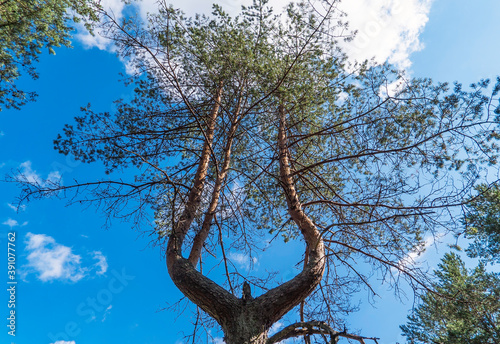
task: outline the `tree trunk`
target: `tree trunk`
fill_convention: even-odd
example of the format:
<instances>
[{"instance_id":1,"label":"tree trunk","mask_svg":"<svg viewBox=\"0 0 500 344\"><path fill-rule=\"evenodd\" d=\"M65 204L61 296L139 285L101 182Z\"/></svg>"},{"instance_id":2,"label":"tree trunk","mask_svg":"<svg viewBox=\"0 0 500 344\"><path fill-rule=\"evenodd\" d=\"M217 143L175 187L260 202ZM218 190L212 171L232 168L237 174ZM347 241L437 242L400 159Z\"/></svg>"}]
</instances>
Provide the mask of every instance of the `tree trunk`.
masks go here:
<instances>
[{"instance_id":1,"label":"tree trunk","mask_svg":"<svg viewBox=\"0 0 500 344\"><path fill-rule=\"evenodd\" d=\"M267 340L267 334L268 330L263 323L262 318L255 307L242 305L239 313L226 324L222 325L225 336L225 344L265 344Z\"/></svg>"}]
</instances>

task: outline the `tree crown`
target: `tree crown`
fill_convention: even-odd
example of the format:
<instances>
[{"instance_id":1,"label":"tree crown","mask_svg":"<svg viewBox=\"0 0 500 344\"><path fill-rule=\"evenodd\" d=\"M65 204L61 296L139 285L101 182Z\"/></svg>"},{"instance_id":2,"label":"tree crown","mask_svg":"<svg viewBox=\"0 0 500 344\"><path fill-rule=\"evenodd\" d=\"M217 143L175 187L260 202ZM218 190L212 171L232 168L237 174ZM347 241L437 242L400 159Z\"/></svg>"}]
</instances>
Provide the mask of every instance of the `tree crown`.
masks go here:
<instances>
[{"instance_id":1,"label":"tree crown","mask_svg":"<svg viewBox=\"0 0 500 344\"><path fill-rule=\"evenodd\" d=\"M96 182L78 182L74 185L35 184L17 177L24 186L23 198L74 191L88 195L87 201L98 203L109 216L147 216L146 206L154 210L155 227L151 230L158 243L165 243L169 273L184 294L219 323L227 333L233 334L234 309L244 306L234 298L235 287L247 279L264 294L248 302L261 312L260 332L266 332L273 323L297 304L301 319L319 319L341 324L340 315L350 310L349 295L363 285L371 289L369 276L378 270L386 281L397 284L402 275L416 288L426 280L408 257L423 247L425 236L450 225L453 206L460 206L480 176L482 166L495 164L498 156L496 124L491 103L494 96L484 96L489 80L480 81L467 91L460 85L436 84L428 79L411 79L387 65L349 64L337 44L345 27L333 3L326 1L292 3L281 16L274 16L264 1L256 1L234 19L216 6L212 17L186 18L180 11L161 3L159 13L150 16L147 27L129 17L119 23L110 16L105 24L121 55L138 73L129 80L135 87L132 101L117 100L115 114L94 112L89 106L55 141L55 148L84 162L101 161L110 177ZM236 249L247 253L264 247L270 233L281 234L286 239L304 240L303 272L284 284L242 275L230 263L227 252ZM215 255L224 269L228 292L195 270L204 252ZM124 168L134 173L118 175ZM324 328L309 333L326 333ZM190 252L186 260L183 250Z\"/></svg>"}]
</instances>

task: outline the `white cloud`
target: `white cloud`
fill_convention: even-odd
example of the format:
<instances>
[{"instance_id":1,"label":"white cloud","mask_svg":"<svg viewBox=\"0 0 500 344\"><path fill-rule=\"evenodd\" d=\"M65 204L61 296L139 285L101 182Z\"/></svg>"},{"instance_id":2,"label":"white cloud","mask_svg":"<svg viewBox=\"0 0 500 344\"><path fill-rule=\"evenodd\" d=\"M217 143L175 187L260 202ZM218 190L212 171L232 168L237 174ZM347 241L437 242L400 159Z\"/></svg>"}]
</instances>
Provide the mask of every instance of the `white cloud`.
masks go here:
<instances>
[{"instance_id":1,"label":"white cloud","mask_svg":"<svg viewBox=\"0 0 500 344\"><path fill-rule=\"evenodd\" d=\"M242 4L248 6L252 4L252 0L215 0L211 1L189 0L170 0L168 3L173 5L175 8L179 8L189 17L199 14L212 14L212 5L214 2L222 5L223 9L233 16L237 15L240 12ZM113 52L117 49L109 39L105 38L103 32L97 29L94 36L90 35L85 29L83 25L78 25L78 33L74 36L87 48L96 48ZM124 4L122 0L102 0L101 5L106 10L118 21L123 18ZM143 19L146 19L148 13L156 13L158 9L158 0L141 0L134 4L138 7L138 12ZM287 0L271 0L270 5L278 12L290 2ZM126 61L122 61L131 73L133 68Z\"/></svg>"},{"instance_id":2,"label":"white cloud","mask_svg":"<svg viewBox=\"0 0 500 344\"><path fill-rule=\"evenodd\" d=\"M231 252L228 254L228 258L233 262L238 265L239 265L240 268L243 268L247 270L250 270L252 266L258 265L258 261L256 257L249 258L251 257L242 253L235 252Z\"/></svg>"},{"instance_id":3,"label":"white cloud","mask_svg":"<svg viewBox=\"0 0 500 344\"><path fill-rule=\"evenodd\" d=\"M12 204L8 203L7 206L11 209L17 212L21 211L25 211L26 207L26 205L22 205L16 206Z\"/></svg>"},{"instance_id":4,"label":"white cloud","mask_svg":"<svg viewBox=\"0 0 500 344\"><path fill-rule=\"evenodd\" d=\"M47 178L47 180L46 182L50 184L55 184L60 182L62 178L62 177L59 171L53 171L51 172L50 172Z\"/></svg>"},{"instance_id":5,"label":"white cloud","mask_svg":"<svg viewBox=\"0 0 500 344\"><path fill-rule=\"evenodd\" d=\"M216 338L213 338L212 344L223 344L225 343L223 339L224 338L218 337L214 337Z\"/></svg>"},{"instance_id":6,"label":"white cloud","mask_svg":"<svg viewBox=\"0 0 500 344\"><path fill-rule=\"evenodd\" d=\"M81 266L81 256L72 253L72 248L57 243L52 237L42 234L27 233L26 238L26 248L29 253L27 258L28 262L26 267L38 274L38 279L45 282L55 280L64 280L76 282L85 276L85 270Z\"/></svg>"},{"instance_id":7,"label":"white cloud","mask_svg":"<svg viewBox=\"0 0 500 344\"><path fill-rule=\"evenodd\" d=\"M94 265L99 268L99 271L96 272L97 275L100 275L105 274L108 268L108 264L105 256L99 251L93 251L92 254L94 259L98 260L98 262Z\"/></svg>"},{"instance_id":8,"label":"white cloud","mask_svg":"<svg viewBox=\"0 0 500 344\"><path fill-rule=\"evenodd\" d=\"M436 237L432 235L428 235L422 243L422 244L412 251L409 252L406 256L401 259L398 263L399 270L405 270L406 267L411 266L415 266L418 262L422 260L428 248L435 243L435 241L440 237L439 235ZM393 272L397 269L393 268Z\"/></svg>"},{"instance_id":9,"label":"white cloud","mask_svg":"<svg viewBox=\"0 0 500 344\"><path fill-rule=\"evenodd\" d=\"M19 224L16 220L9 218L9 219L3 222L3 223L1 224L6 225L12 228L13 227L18 226Z\"/></svg>"},{"instance_id":10,"label":"white cloud","mask_svg":"<svg viewBox=\"0 0 500 344\"><path fill-rule=\"evenodd\" d=\"M347 13L347 19L351 29L359 31L352 42L343 43L343 47L351 59L361 61L375 57L375 62L380 63L387 61L405 69L410 67L411 63L409 59L410 54L423 48L419 36L427 22L432 0L352 0L341 2L340 8Z\"/></svg>"},{"instance_id":11,"label":"white cloud","mask_svg":"<svg viewBox=\"0 0 500 344\"><path fill-rule=\"evenodd\" d=\"M95 47L101 50L106 50L113 51L115 50L111 41L105 37L104 33L101 29L97 28L94 31L94 35L90 35L84 27L82 23L77 26L78 32L75 36L84 46L86 48L93 48ZM120 0L101 0L100 3L103 9L118 21L120 21L123 16L123 11L125 6L124 1Z\"/></svg>"},{"instance_id":12,"label":"white cloud","mask_svg":"<svg viewBox=\"0 0 500 344\"><path fill-rule=\"evenodd\" d=\"M42 180L40 176L36 171L32 169L32 166L31 161L25 161L27 162L23 162L20 166L22 175L26 181L32 184L42 184Z\"/></svg>"},{"instance_id":13,"label":"white cloud","mask_svg":"<svg viewBox=\"0 0 500 344\"><path fill-rule=\"evenodd\" d=\"M271 336L279 332L284 326L285 325L281 322L279 321L275 323L274 323L269 330L269 331L268 335ZM294 343L294 338L289 338L279 343L289 344Z\"/></svg>"},{"instance_id":14,"label":"white cloud","mask_svg":"<svg viewBox=\"0 0 500 344\"><path fill-rule=\"evenodd\" d=\"M240 265L248 265L250 261L248 256L241 253L230 252L229 254L229 258L236 263Z\"/></svg>"},{"instance_id":15,"label":"white cloud","mask_svg":"<svg viewBox=\"0 0 500 344\"><path fill-rule=\"evenodd\" d=\"M279 321L275 323L274 323L269 330L269 336L273 335L279 331L283 327L283 323Z\"/></svg>"},{"instance_id":16,"label":"white cloud","mask_svg":"<svg viewBox=\"0 0 500 344\"><path fill-rule=\"evenodd\" d=\"M43 234L39 234L27 233L25 240L28 264L25 265L26 271L24 271L24 275L31 273L36 274L38 279L44 282L58 280L76 282L89 275L92 271L98 276L106 273L108 269L108 264L105 255L100 251L92 251L87 253L87 257L83 265L82 262L82 256L75 254L71 248L58 243L53 237ZM91 260L98 261L92 263Z\"/></svg>"},{"instance_id":17,"label":"white cloud","mask_svg":"<svg viewBox=\"0 0 500 344\"><path fill-rule=\"evenodd\" d=\"M107 316L110 312L111 308L112 310L112 305L109 305L104 312L103 317L101 321L104 322L106 320Z\"/></svg>"},{"instance_id":18,"label":"white cloud","mask_svg":"<svg viewBox=\"0 0 500 344\"><path fill-rule=\"evenodd\" d=\"M350 0L341 2L339 7L347 14L347 20L350 24L350 29L359 31L356 37L352 42L341 42L342 46L352 60L362 61L375 57L375 61L379 63L387 61L396 65L401 68L408 68L411 64L409 57L411 53L420 50L423 46L419 40L419 36L427 22L430 9L433 0ZM212 1L186 0L171 0L172 5L182 9L189 16L193 16L197 13L211 14L212 10ZM103 50L115 51L109 40L105 39L97 32L95 36L90 36L81 29L76 37L87 47L96 47ZM220 0L215 2L219 3L229 14L234 16L239 13L242 5L251 5L253 0ZM123 17L124 4L119 0L103 0L102 5L111 11L118 20ZM143 0L137 3L141 17L145 18L147 13L153 13L157 11L157 0ZM278 14L290 1L285 0L272 0L268 3ZM127 61L123 61L128 68Z\"/></svg>"},{"instance_id":19,"label":"white cloud","mask_svg":"<svg viewBox=\"0 0 500 344\"><path fill-rule=\"evenodd\" d=\"M54 343L50 343L53 344L76 344L75 341L57 341Z\"/></svg>"},{"instance_id":20,"label":"white cloud","mask_svg":"<svg viewBox=\"0 0 500 344\"><path fill-rule=\"evenodd\" d=\"M5 221L1 224L6 225L12 228L18 226L25 226L29 223L26 221L21 224L18 223L18 221L11 218L7 218L9 219Z\"/></svg>"},{"instance_id":21,"label":"white cloud","mask_svg":"<svg viewBox=\"0 0 500 344\"><path fill-rule=\"evenodd\" d=\"M397 80L390 83L386 83L386 84L380 86L379 93L379 95L383 98L390 96L393 97L397 96L398 92L404 90L405 84L402 80Z\"/></svg>"},{"instance_id":22,"label":"white cloud","mask_svg":"<svg viewBox=\"0 0 500 344\"><path fill-rule=\"evenodd\" d=\"M16 176L18 180L21 181L40 186L45 186L57 184L62 184L62 179L61 175L59 171L53 171L49 173L47 179L44 180L37 171L33 169L31 161L25 161L19 165L20 170L20 174Z\"/></svg>"}]
</instances>

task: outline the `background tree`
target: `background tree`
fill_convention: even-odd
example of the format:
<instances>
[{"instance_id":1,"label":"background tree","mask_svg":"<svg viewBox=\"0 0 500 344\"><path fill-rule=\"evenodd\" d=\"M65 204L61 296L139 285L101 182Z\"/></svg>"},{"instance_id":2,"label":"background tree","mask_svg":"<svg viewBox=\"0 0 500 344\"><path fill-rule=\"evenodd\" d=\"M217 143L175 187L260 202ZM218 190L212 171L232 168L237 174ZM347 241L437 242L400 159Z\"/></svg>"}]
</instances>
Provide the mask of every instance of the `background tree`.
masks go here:
<instances>
[{"instance_id":1,"label":"background tree","mask_svg":"<svg viewBox=\"0 0 500 344\"><path fill-rule=\"evenodd\" d=\"M222 328L226 343L274 343L292 337L302 337L307 342L312 334L333 343L343 336L363 342L363 337L342 330L342 316L353 309L348 297L363 286L374 292L370 285L373 272L395 287L403 277L416 289L425 284L425 275L410 263L407 255L422 248L424 234L450 226L451 207L460 206L480 175L482 164L495 164L498 152L494 129L497 124L489 106L494 98L482 95L489 82L483 80L466 93L460 85L434 84L428 79L409 79L389 66L348 65L336 41L344 38L347 29L333 1L302 2L290 5L281 16L275 16L264 1L257 1L233 19L216 5L212 17L185 18L183 14L161 2L158 15L151 15L146 25L131 17L119 23L109 16L104 28L119 47L119 53L138 73L128 81L134 84L135 96L130 102L116 101L116 113L95 113L90 107L54 141L56 149L86 163L100 161L109 176L97 181L78 181L68 186L49 181L35 182L19 174L13 178L23 186L21 201L48 196L70 196L70 202L89 202L98 205L110 216L149 222L152 208L156 226L148 232L164 248L169 275L183 294ZM236 269L227 252L231 250L250 255L271 245L269 234L304 242L304 255L296 255L302 269L293 279L283 282L272 276L251 276ZM269 337L269 328L294 308L300 321Z\"/></svg>"},{"instance_id":2,"label":"background tree","mask_svg":"<svg viewBox=\"0 0 500 344\"><path fill-rule=\"evenodd\" d=\"M408 324L400 327L410 343L500 343L500 279L498 274L486 272L484 263L498 261L500 250L499 242L500 236L500 229L498 221L500 212L498 184L480 184L475 187L477 194L469 199L464 206L465 210L463 221L465 228L464 234L465 238L473 240L466 250L467 256L481 259L481 264L473 270L467 270L465 264L458 255L449 253L445 255L438 270L433 273L438 279L435 290L427 293L421 297L421 303L408 318Z\"/></svg>"},{"instance_id":3,"label":"background tree","mask_svg":"<svg viewBox=\"0 0 500 344\"><path fill-rule=\"evenodd\" d=\"M485 184L482 184L476 187L478 193L476 197L472 198L466 206L466 213L464 217L465 231L465 237L474 240L467 249L467 253L470 257L477 258L490 262L500 262L500 187L496 184L489 186Z\"/></svg>"},{"instance_id":4,"label":"background tree","mask_svg":"<svg viewBox=\"0 0 500 344\"><path fill-rule=\"evenodd\" d=\"M97 13L98 3L91 0L5 0L0 2L0 108L18 108L27 102L33 100L36 95L34 92L26 92L17 88L16 81L21 74L21 70L25 71L35 80L38 76L34 64L45 47L50 54L55 54L54 47L70 46L70 33L72 29L71 22L77 23L83 20L89 30L92 22L97 21Z\"/></svg>"},{"instance_id":5,"label":"background tree","mask_svg":"<svg viewBox=\"0 0 500 344\"><path fill-rule=\"evenodd\" d=\"M474 269L467 270L464 262L455 253L446 253L434 274L437 278L435 293L430 291L421 297L422 302L408 319L408 323L401 328L409 343L440 343L444 344L467 343L473 344L494 343L500 343L500 276L495 273L489 273L485 270L485 266L481 264Z\"/></svg>"}]
</instances>

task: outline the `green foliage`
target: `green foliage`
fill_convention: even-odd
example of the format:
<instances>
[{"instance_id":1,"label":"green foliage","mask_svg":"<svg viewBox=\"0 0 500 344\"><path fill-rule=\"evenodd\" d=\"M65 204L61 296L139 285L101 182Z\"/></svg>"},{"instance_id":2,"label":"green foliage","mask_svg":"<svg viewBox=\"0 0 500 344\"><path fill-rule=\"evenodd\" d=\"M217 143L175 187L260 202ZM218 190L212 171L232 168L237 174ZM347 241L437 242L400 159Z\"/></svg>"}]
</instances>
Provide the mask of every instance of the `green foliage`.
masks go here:
<instances>
[{"instance_id":1,"label":"green foliage","mask_svg":"<svg viewBox=\"0 0 500 344\"><path fill-rule=\"evenodd\" d=\"M466 250L469 256L474 257L478 257L486 261L493 262L500 262L500 186L497 184L490 186L482 184L476 187L477 195L470 200L466 207L466 215L464 216L465 232L465 237L474 240Z\"/></svg>"},{"instance_id":2,"label":"green foliage","mask_svg":"<svg viewBox=\"0 0 500 344\"><path fill-rule=\"evenodd\" d=\"M435 292L428 292L422 296L421 303L416 309L413 314L409 316L407 325L401 326L403 333L407 338L407 342L413 344L429 344L433 343L448 344L466 343L471 344L500 343L500 275L493 273L488 273L485 269L484 265L480 265L474 269L467 270L463 261L455 254L449 253L444 256L439 267L435 272L437 279Z\"/></svg>"},{"instance_id":3,"label":"green foliage","mask_svg":"<svg viewBox=\"0 0 500 344\"><path fill-rule=\"evenodd\" d=\"M35 96L35 92L25 92L17 88L15 83L21 74L21 70L26 71L33 79L38 77L34 64L45 47L50 54L55 54L54 48L62 46L70 46L71 21L76 22L84 21L89 29L91 21L97 21L97 12L98 5L91 0L5 0L0 2L0 108L13 108L17 109L28 101L33 100Z\"/></svg>"}]
</instances>

